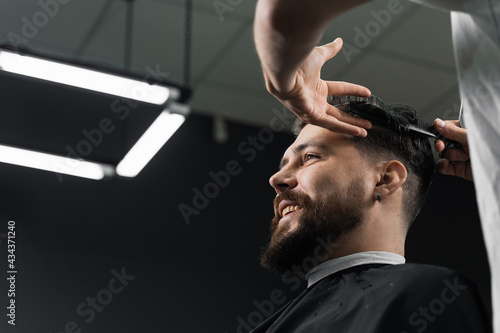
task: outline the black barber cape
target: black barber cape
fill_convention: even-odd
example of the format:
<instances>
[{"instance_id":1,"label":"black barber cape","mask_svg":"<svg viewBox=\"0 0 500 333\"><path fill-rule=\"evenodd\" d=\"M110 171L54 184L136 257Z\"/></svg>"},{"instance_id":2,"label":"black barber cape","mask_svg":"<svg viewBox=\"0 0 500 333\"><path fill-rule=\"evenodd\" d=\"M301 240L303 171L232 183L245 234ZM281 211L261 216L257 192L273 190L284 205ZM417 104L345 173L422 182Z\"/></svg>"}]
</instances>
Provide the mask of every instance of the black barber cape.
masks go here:
<instances>
[{"instance_id":1,"label":"black barber cape","mask_svg":"<svg viewBox=\"0 0 500 333\"><path fill-rule=\"evenodd\" d=\"M471 281L459 273L442 267L414 264L389 265L381 264L367 264L349 268L330 275L310 286L295 299L252 331L252 333L337 333L424 333L444 332L457 333L466 332L475 333L492 332L491 323L486 307L475 286Z\"/></svg>"}]
</instances>

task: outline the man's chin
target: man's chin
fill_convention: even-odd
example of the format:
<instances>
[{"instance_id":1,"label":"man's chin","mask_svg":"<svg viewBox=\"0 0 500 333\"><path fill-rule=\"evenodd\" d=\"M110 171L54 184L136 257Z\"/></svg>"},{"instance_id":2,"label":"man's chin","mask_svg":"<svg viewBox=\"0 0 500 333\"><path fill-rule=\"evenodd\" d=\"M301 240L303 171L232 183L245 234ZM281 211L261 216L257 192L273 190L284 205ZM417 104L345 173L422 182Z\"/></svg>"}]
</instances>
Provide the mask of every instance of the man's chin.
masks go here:
<instances>
[{"instance_id":1,"label":"man's chin","mask_svg":"<svg viewBox=\"0 0 500 333\"><path fill-rule=\"evenodd\" d=\"M291 231L295 230L298 226L300 219L301 214L301 210L300 210L288 214L280 219L278 223L278 229L281 228L286 227Z\"/></svg>"},{"instance_id":2,"label":"man's chin","mask_svg":"<svg viewBox=\"0 0 500 333\"><path fill-rule=\"evenodd\" d=\"M290 269L295 265L300 265L304 258L310 255L311 251L316 245L316 238L315 232L308 228L303 226L299 223L294 223L291 225L287 223L280 227L277 227L268 246L263 249L261 257L261 265L268 270L272 270L283 273Z\"/></svg>"},{"instance_id":3,"label":"man's chin","mask_svg":"<svg viewBox=\"0 0 500 333\"><path fill-rule=\"evenodd\" d=\"M273 247L277 246L288 238L293 237L293 231L290 225L286 224L283 225L279 225L273 234L271 238L270 247Z\"/></svg>"},{"instance_id":4,"label":"man's chin","mask_svg":"<svg viewBox=\"0 0 500 333\"><path fill-rule=\"evenodd\" d=\"M286 237L292 237L292 233L293 233L299 228L300 224L300 212L295 212L279 219L278 221L278 216L274 218L277 220L276 227L273 232L271 238L271 244L275 244L280 241L281 241Z\"/></svg>"}]
</instances>

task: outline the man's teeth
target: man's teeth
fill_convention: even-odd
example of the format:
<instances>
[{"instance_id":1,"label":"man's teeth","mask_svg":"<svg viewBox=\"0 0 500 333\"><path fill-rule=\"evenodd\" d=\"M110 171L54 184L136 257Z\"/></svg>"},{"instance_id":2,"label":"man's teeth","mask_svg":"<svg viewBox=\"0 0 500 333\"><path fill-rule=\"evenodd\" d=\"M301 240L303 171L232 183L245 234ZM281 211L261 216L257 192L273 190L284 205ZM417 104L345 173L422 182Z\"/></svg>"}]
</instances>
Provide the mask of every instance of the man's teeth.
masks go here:
<instances>
[{"instance_id":1,"label":"man's teeth","mask_svg":"<svg viewBox=\"0 0 500 333\"><path fill-rule=\"evenodd\" d=\"M299 210L301 208L297 205L295 206L288 206L283 209L282 215L283 217L287 215L288 213Z\"/></svg>"}]
</instances>

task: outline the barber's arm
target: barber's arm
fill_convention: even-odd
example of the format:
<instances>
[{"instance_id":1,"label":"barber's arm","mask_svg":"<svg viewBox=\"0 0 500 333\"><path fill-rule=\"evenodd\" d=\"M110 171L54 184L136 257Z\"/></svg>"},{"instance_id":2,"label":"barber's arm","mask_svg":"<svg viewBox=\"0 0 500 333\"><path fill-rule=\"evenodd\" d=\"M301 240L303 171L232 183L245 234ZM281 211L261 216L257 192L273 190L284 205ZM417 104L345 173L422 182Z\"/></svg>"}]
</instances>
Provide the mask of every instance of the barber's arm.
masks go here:
<instances>
[{"instance_id":1,"label":"barber's arm","mask_svg":"<svg viewBox=\"0 0 500 333\"><path fill-rule=\"evenodd\" d=\"M462 147L461 149L452 148L447 150L437 164L437 169L440 173L460 177L468 180L473 181L467 136L467 130L458 126L458 121L443 121L439 118L434 121L434 126L440 134L447 138L460 143ZM440 153L445 149L446 145L442 140L436 140L435 147L438 153Z\"/></svg>"},{"instance_id":2,"label":"barber's arm","mask_svg":"<svg viewBox=\"0 0 500 333\"><path fill-rule=\"evenodd\" d=\"M368 1L364 0L343 1L339 0L317 0L313 1L289 0L259 0L256 9L254 28L254 39L268 90L303 121L346 134L366 136L365 128L370 128L371 124L365 120L347 115L327 103L325 98L329 95L354 95L367 97L371 94L367 88L346 82L326 81L321 80L320 74L323 64L337 54L342 46L342 40L338 39L334 42L319 47L315 47L327 25L332 19L354 7Z\"/></svg>"}]
</instances>

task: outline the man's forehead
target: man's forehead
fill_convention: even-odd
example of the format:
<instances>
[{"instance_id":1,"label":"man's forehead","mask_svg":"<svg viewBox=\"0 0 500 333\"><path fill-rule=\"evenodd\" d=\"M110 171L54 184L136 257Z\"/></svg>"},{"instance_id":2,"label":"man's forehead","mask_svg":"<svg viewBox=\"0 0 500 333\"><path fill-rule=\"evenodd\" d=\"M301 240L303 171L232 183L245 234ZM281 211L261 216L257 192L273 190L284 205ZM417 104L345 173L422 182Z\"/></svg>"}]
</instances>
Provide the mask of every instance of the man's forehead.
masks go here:
<instances>
[{"instance_id":1,"label":"man's forehead","mask_svg":"<svg viewBox=\"0 0 500 333\"><path fill-rule=\"evenodd\" d=\"M306 124L302 129L296 139L296 141L308 139L322 138L324 140L333 140L338 139L338 133L333 132L322 127L310 124Z\"/></svg>"},{"instance_id":2,"label":"man's forehead","mask_svg":"<svg viewBox=\"0 0 500 333\"><path fill-rule=\"evenodd\" d=\"M305 145L303 144L312 143L318 146L320 145L329 146L334 146L344 139L344 136L318 126L307 124L301 131L292 145L290 145L285 153L286 154L287 152L292 153L299 147Z\"/></svg>"},{"instance_id":3,"label":"man's forehead","mask_svg":"<svg viewBox=\"0 0 500 333\"><path fill-rule=\"evenodd\" d=\"M301 152L305 149L309 147L326 150L332 150L340 146L344 146L348 140L344 135L337 133L331 131L318 126L307 124L301 131L293 144L288 147L283 156L281 165L286 164L286 163L290 157Z\"/></svg>"}]
</instances>

